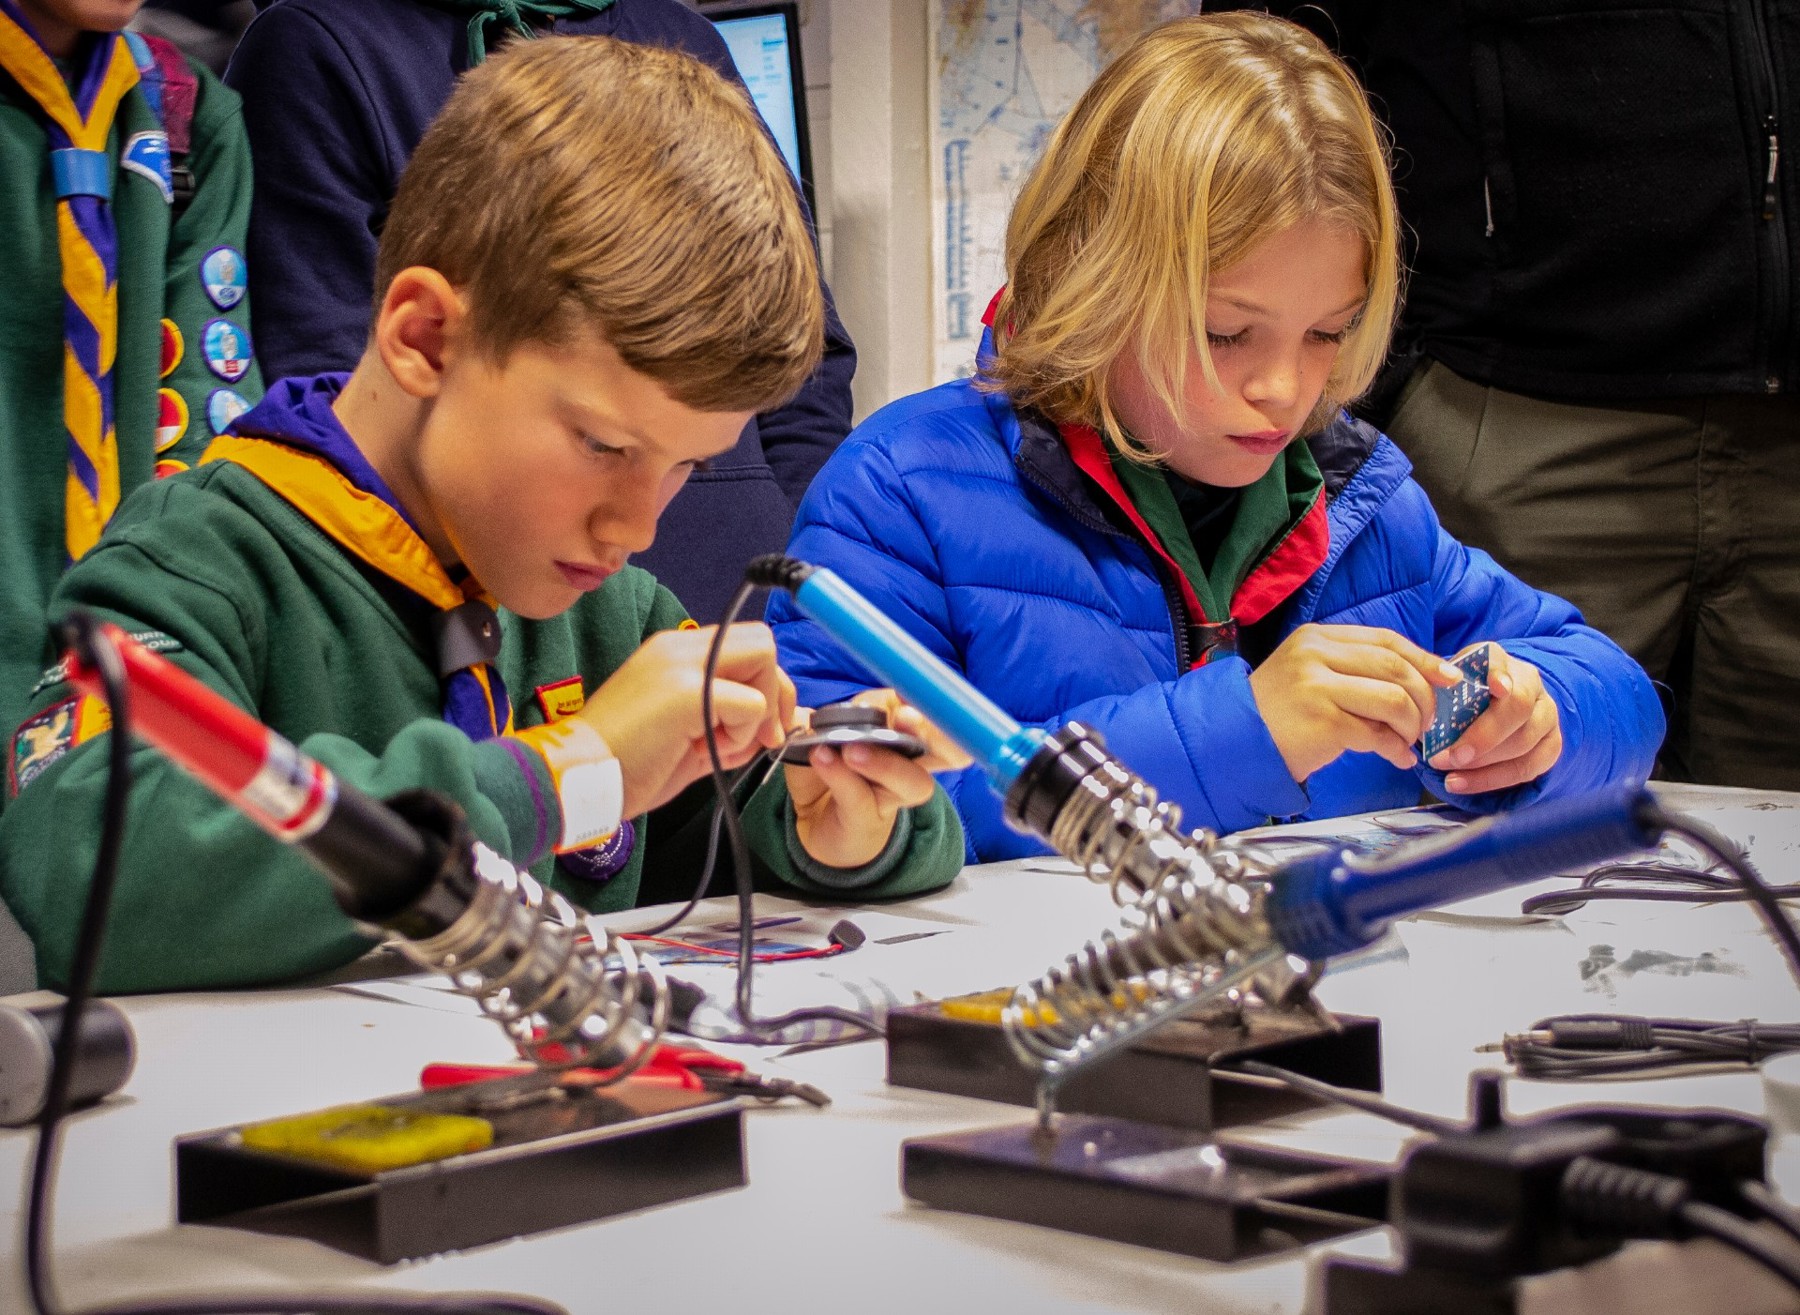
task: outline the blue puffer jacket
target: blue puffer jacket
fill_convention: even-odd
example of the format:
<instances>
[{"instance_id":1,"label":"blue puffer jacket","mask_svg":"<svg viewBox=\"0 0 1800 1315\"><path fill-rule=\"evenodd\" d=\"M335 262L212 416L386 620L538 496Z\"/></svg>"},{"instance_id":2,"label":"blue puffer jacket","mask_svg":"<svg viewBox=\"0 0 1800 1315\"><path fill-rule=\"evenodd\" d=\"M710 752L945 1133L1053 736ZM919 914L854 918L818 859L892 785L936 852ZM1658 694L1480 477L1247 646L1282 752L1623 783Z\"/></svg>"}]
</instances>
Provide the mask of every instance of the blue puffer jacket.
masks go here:
<instances>
[{"instance_id":1,"label":"blue puffer jacket","mask_svg":"<svg viewBox=\"0 0 1800 1315\"><path fill-rule=\"evenodd\" d=\"M1164 582L1143 542L1115 524L1053 427L962 380L901 400L870 417L828 462L801 505L790 554L832 568L1022 722L1053 728L1074 719L1102 733L1113 753L1183 808L1186 824L1230 832L1281 818L1324 817L1415 804L1423 786L1446 798L1442 775L1422 767L1403 772L1370 753L1345 754L1300 785L1291 778L1251 695L1247 662L1230 656L1190 670ZM1326 481L1330 546L1324 565L1286 601L1273 623L1282 636L1308 622L1386 627L1443 656L1489 639L1538 668L1560 711L1564 754L1546 775L1527 786L1456 801L1481 813L1648 776L1665 727L1659 703L1643 670L1564 601L1534 590L1444 532L1401 451L1370 427L1344 416L1310 442ZM784 665L811 706L841 699L873 683L854 660L778 593L768 608ZM1041 843L1010 830L979 767L944 779L961 812L972 863L1045 852Z\"/></svg>"}]
</instances>

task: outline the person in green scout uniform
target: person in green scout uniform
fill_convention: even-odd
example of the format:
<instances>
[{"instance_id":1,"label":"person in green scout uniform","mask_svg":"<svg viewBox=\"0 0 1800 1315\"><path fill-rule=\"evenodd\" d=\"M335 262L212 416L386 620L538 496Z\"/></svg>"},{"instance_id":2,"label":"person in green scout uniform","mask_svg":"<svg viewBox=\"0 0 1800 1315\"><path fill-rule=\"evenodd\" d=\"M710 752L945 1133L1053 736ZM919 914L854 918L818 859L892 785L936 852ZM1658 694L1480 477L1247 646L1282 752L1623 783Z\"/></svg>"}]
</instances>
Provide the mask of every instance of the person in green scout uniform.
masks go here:
<instances>
[{"instance_id":1,"label":"person in green scout uniform","mask_svg":"<svg viewBox=\"0 0 1800 1315\"><path fill-rule=\"evenodd\" d=\"M468 74L410 162L382 237L376 326L355 372L281 381L192 470L138 491L57 590L53 611L83 606L111 619L256 715L355 786L379 796L423 786L455 799L480 839L592 911L612 910L691 889L706 831L706 752L700 688L711 631L694 628L672 595L625 559L650 544L661 509L695 467L733 444L750 414L780 401L804 381L821 353L823 310L807 230L784 168L747 105L714 73L685 55L594 37L520 42ZM152 751L141 748L100 988L111 992L265 983L333 967L368 947L310 868ZM932 747L918 762L884 751L815 752L811 764L774 774L747 802L746 827L764 877L817 893L893 896L944 885L962 866L956 813L928 772L967 763L888 693L875 697ZM40 979L62 981L90 871L105 770L105 715L50 669L11 744L13 801L0 821L0 884L37 946ZM714 722L727 770L745 765L803 720L766 628L751 622L728 631L714 689Z\"/></svg>"},{"instance_id":2,"label":"person in green scout uniform","mask_svg":"<svg viewBox=\"0 0 1800 1315\"><path fill-rule=\"evenodd\" d=\"M123 496L155 475L192 466L226 422L260 396L260 381L250 352L243 248L251 198L250 159L237 96L163 40L118 34L139 8L138 0L0 0L0 231L6 234L7 276L0 288L0 725L14 726L46 658L46 604L63 569L90 549ZM229 357L205 349L228 334L237 339Z\"/></svg>"}]
</instances>

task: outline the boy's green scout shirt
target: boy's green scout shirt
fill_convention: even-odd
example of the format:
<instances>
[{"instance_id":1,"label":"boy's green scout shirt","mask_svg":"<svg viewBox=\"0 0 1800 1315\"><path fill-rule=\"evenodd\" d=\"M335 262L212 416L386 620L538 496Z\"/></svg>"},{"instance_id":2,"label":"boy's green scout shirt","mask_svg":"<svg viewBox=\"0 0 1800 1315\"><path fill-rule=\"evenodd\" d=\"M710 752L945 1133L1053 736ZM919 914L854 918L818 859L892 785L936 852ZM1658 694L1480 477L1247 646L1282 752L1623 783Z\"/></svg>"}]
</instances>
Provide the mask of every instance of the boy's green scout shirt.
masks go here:
<instances>
[{"instance_id":1,"label":"boy's green scout shirt","mask_svg":"<svg viewBox=\"0 0 1800 1315\"><path fill-rule=\"evenodd\" d=\"M237 96L202 68L193 67L198 82L187 161L196 189L180 215L143 145L164 132L142 82L124 96L108 141L117 247L118 334L112 385L121 494L151 480L156 471L194 465L217 432L260 396L260 379L251 355L242 253L251 197L250 159ZM5 234L6 277L0 281L0 721L9 731L20 719L29 690L47 662L46 607L68 561L64 509L68 463L64 413L64 295L57 232L57 208L43 118L35 103L12 78L0 70L0 234Z\"/></svg>"},{"instance_id":2,"label":"boy's green scout shirt","mask_svg":"<svg viewBox=\"0 0 1800 1315\"><path fill-rule=\"evenodd\" d=\"M602 884L572 875L552 859L563 825L554 777L529 730L572 710L652 633L687 621L679 602L642 570L628 567L559 617L538 622L503 613L499 665L517 733L478 741L439 718L444 699L431 611L396 597L394 581L372 570L243 463L211 458L197 469L140 489L121 508L98 546L67 572L52 604L57 614L79 605L110 619L259 718L359 789L381 798L412 788L438 789L462 806L479 838L593 912L633 907L641 888L686 895L697 873L711 790L696 787L651 818L632 819L636 840L626 865ZM275 842L156 752L140 744L132 753L135 786L98 989L115 992L268 983L340 965L369 944L334 905L326 883L298 854ZM51 985L64 980L92 866L106 769L104 708L75 694L54 666L42 676L10 751L12 801L0 819L0 890L37 944L40 979ZM926 806L902 812L887 852L861 870L825 869L800 850L781 773L747 804L745 823L757 860L785 883L822 894L893 897L946 885L962 864L961 825L941 788ZM283 381L246 425L301 381Z\"/></svg>"}]
</instances>

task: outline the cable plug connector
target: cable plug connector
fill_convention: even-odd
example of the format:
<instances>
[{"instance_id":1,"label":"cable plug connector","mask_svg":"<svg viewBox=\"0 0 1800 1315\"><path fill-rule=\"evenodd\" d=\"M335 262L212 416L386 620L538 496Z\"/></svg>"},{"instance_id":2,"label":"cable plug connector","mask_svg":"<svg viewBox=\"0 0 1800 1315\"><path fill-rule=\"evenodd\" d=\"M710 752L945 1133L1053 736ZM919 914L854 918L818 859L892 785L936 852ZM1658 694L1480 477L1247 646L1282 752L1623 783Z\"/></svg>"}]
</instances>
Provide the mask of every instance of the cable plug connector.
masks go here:
<instances>
[{"instance_id":1,"label":"cable plug connector","mask_svg":"<svg viewBox=\"0 0 1800 1315\"><path fill-rule=\"evenodd\" d=\"M1653 1021L1647 1018L1626 1016L1592 1017L1571 1016L1545 1020L1525 1033L1508 1035L1498 1047L1483 1047L1501 1050L1510 1061L1518 1062L1526 1048L1549 1048L1578 1051L1650 1051L1657 1045Z\"/></svg>"},{"instance_id":2,"label":"cable plug connector","mask_svg":"<svg viewBox=\"0 0 1800 1315\"><path fill-rule=\"evenodd\" d=\"M759 555L746 566L744 577L747 582L760 587L793 590L799 587L815 569L812 565L779 553Z\"/></svg>"}]
</instances>

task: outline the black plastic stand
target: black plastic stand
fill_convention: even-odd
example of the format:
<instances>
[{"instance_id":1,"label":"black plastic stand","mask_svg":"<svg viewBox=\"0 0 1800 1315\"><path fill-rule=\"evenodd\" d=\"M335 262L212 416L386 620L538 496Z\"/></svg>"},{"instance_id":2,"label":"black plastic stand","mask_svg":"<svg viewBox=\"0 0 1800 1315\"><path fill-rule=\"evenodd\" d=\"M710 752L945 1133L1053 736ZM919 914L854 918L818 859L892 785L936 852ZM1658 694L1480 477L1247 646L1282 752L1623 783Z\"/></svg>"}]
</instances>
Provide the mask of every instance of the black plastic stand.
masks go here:
<instances>
[{"instance_id":1,"label":"black plastic stand","mask_svg":"<svg viewBox=\"0 0 1800 1315\"><path fill-rule=\"evenodd\" d=\"M1048 1134L1031 1124L908 1141L903 1147L902 1184L908 1197L940 1208L1059 1229L1217 1261L1269 1254L1372 1227L1385 1221L1389 1168L1248 1145L1216 1142L1187 1130L1101 1118L1060 1115Z\"/></svg>"},{"instance_id":2,"label":"black plastic stand","mask_svg":"<svg viewBox=\"0 0 1800 1315\"><path fill-rule=\"evenodd\" d=\"M509 1109L481 1111L496 1129L491 1148L434 1162L367 1175L242 1146L236 1127L190 1136L175 1142L178 1221L222 1225L307 1238L386 1264L576 1224L745 1185L741 1105L732 1097L627 1082L601 1091L575 1091ZM442 1092L380 1100L382 1106L442 1108Z\"/></svg>"},{"instance_id":3,"label":"black plastic stand","mask_svg":"<svg viewBox=\"0 0 1800 1315\"><path fill-rule=\"evenodd\" d=\"M1368 1091L1381 1091L1380 1030L1376 1019L1342 1016L1335 1031L1308 1017L1254 1010L1213 1020L1175 1019L1135 1045L1072 1077L1057 1094L1057 1109L1200 1131L1272 1118L1317 1105L1315 1101L1277 1084L1223 1072L1235 1060L1253 1058L1333 1084ZM888 1082L896 1085L1027 1106L1035 1105L1037 1074L1023 1065L1012 1050L1000 1025L950 1017L935 1003L891 1011L887 1024Z\"/></svg>"},{"instance_id":4,"label":"black plastic stand","mask_svg":"<svg viewBox=\"0 0 1800 1315\"><path fill-rule=\"evenodd\" d=\"M1396 1259L1387 1263L1341 1256L1327 1258L1322 1277L1326 1315L1515 1315L1521 1278L1588 1264L1614 1252L1626 1238L1669 1236L1655 1195L1638 1186L1613 1189L1605 1210L1593 1204L1601 1193L1571 1191L1569 1174L1577 1159L1679 1179L1695 1201L1729 1211L1739 1206L1739 1182L1763 1180L1767 1129L1756 1120L1729 1111L1579 1106L1515 1122L1504 1117L1499 1075L1479 1072L1471 1077L1470 1121L1465 1129L1415 1143L1394 1172L1390 1221L1396 1233Z\"/></svg>"},{"instance_id":5,"label":"black plastic stand","mask_svg":"<svg viewBox=\"0 0 1800 1315\"><path fill-rule=\"evenodd\" d=\"M1325 1310L1334 1315L1443 1315L1446 1311L1461 1315L1516 1315L1519 1306L1516 1280L1387 1265L1361 1258L1332 1256L1324 1269Z\"/></svg>"}]
</instances>

